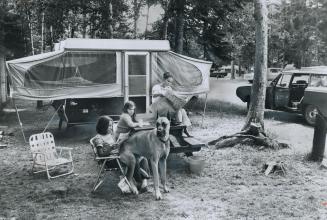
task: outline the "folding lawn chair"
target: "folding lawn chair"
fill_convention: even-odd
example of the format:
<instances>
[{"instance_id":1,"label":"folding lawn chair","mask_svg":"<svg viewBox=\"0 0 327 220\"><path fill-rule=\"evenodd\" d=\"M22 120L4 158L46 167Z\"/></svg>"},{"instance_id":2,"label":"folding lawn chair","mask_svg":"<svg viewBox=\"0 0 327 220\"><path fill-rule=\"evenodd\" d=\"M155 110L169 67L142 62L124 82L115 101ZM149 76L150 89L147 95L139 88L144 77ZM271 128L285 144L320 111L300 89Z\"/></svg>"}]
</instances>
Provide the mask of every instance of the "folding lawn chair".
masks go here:
<instances>
[{"instance_id":1,"label":"folding lawn chair","mask_svg":"<svg viewBox=\"0 0 327 220\"><path fill-rule=\"evenodd\" d=\"M94 138L94 136L91 140L90 138L90 142L94 155L94 160L97 161L97 162L99 166L99 170L96 181L93 187L93 191L94 193L97 189L103 182L105 178L105 173L104 171L108 171L105 167L107 162L115 159L119 167L119 169L123 176L124 181L126 182L129 187L131 187L131 186L125 175L125 173L119 159L120 158L118 152L113 152L113 154L109 156L103 157L101 157L98 155L96 147L93 142ZM104 174L102 177L103 172Z\"/></svg>"},{"instance_id":2,"label":"folding lawn chair","mask_svg":"<svg viewBox=\"0 0 327 220\"><path fill-rule=\"evenodd\" d=\"M32 172L35 173L46 172L48 179L55 178L73 173L74 167L72 156L71 152L72 148L62 147L56 147L55 144L53 134L49 132L41 133L35 134L30 136L29 140L29 144L32 152L33 160ZM67 170L67 172L56 175L51 175L49 171L64 165L70 165L70 169ZM35 166L41 167L42 170L34 171ZM64 156L64 152L68 152L65 154L66 158Z\"/></svg>"}]
</instances>

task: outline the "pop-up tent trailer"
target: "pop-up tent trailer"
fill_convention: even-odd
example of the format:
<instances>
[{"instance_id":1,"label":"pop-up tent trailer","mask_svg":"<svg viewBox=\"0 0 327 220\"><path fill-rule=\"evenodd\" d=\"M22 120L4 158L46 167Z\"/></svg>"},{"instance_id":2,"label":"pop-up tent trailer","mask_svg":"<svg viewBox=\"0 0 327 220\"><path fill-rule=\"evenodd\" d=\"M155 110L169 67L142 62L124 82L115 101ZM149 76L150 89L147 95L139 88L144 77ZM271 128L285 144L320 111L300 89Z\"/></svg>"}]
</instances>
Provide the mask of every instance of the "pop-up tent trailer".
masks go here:
<instances>
[{"instance_id":1,"label":"pop-up tent trailer","mask_svg":"<svg viewBox=\"0 0 327 220\"><path fill-rule=\"evenodd\" d=\"M70 122L87 121L92 112L97 114L120 115L124 101L132 100L137 104L138 113L148 113L151 102L151 90L152 86L163 81L162 77L163 73L169 71L175 79L173 89L180 95L192 96L209 92L209 73L212 63L207 61L199 60L171 52L169 42L165 40L134 40L112 39L68 39L57 44L56 51L9 61L6 64L11 84L12 97L33 100L54 101L54 106L58 107L61 103L65 103L64 114L69 110L70 117L65 116L65 120Z\"/></svg>"}]
</instances>

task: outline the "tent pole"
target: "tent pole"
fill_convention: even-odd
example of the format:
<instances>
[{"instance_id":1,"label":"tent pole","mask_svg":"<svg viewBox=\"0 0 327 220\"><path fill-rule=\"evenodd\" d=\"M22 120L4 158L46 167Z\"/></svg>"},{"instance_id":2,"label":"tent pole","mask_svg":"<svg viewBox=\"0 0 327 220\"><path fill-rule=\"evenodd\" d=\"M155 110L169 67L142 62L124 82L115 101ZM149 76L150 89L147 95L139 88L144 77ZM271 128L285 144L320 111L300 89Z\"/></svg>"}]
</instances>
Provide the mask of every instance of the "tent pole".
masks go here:
<instances>
[{"instance_id":1,"label":"tent pole","mask_svg":"<svg viewBox=\"0 0 327 220\"><path fill-rule=\"evenodd\" d=\"M50 120L47 124L43 131L41 132L44 133L45 132L53 119L55 115L63 104L59 105L59 106L52 116Z\"/></svg>"},{"instance_id":2,"label":"tent pole","mask_svg":"<svg viewBox=\"0 0 327 220\"><path fill-rule=\"evenodd\" d=\"M14 99L12 99L13 104L15 108L17 116L21 130L25 143L28 143L26 140L25 134L23 129L23 125L21 121L17 107L15 103Z\"/></svg>"},{"instance_id":3,"label":"tent pole","mask_svg":"<svg viewBox=\"0 0 327 220\"><path fill-rule=\"evenodd\" d=\"M203 113L202 119L202 123L201 127L203 128L204 119L206 111L207 103L208 92L207 94L206 92L205 103Z\"/></svg>"}]
</instances>

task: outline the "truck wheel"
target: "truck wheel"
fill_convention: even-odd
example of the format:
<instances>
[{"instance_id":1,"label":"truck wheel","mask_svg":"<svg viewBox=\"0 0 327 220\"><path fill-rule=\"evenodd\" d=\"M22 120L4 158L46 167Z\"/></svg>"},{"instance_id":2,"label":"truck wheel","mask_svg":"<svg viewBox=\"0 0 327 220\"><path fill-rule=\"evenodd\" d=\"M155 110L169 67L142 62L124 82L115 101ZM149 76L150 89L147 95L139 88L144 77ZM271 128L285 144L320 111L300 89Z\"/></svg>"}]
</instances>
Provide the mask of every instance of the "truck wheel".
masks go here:
<instances>
[{"instance_id":1,"label":"truck wheel","mask_svg":"<svg viewBox=\"0 0 327 220\"><path fill-rule=\"evenodd\" d=\"M312 105L307 105L305 108L303 113L305 121L310 125L314 125L315 123L316 115L318 112L316 107Z\"/></svg>"}]
</instances>

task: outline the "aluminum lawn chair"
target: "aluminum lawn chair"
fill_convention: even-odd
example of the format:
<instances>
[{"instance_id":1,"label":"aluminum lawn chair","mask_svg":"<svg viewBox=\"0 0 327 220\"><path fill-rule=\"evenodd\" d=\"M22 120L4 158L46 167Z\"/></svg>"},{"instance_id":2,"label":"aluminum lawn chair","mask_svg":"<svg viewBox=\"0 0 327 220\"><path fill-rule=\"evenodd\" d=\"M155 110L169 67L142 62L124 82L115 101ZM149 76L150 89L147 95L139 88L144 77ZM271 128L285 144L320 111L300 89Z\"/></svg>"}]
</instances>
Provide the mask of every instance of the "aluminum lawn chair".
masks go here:
<instances>
[{"instance_id":1,"label":"aluminum lawn chair","mask_svg":"<svg viewBox=\"0 0 327 220\"><path fill-rule=\"evenodd\" d=\"M120 159L119 155L118 150L112 152L112 155L104 157L101 157L98 155L96 147L93 142L94 138L94 136L91 140L90 138L90 142L94 155L94 160L97 161L98 165L99 165L99 169L96 181L94 184L93 188L93 192L95 192L99 186L103 183L104 179L105 179L106 173L105 171L108 171L108 169L106 169L106 164L107 162L112 160L116 160L117 163L120 171L123 176L124 181L125 181L129 188L131 186L125 175L124 169L123 168L120 162L119 157ZM109 171L111 170L113 169L109 169Z\"/></svg>"},{"instance_id":2,"label":"aluminum lawn chair","mask_svg":"<svg viewBox=\"0 0 327 220\"><path fill-rule=\"evenodd\" d=\"M30 136L29 141L31 152L32 152L33 160L32 172L35 173L46 172L48 179L50 179L71 174L74 170L74 166L71 152L72 148L62 147L56 147L54 139L53 134L49 132L41 133L35 134ZM57 175L53 175L49 172L59 167L68 166L66 165L70 165L70 169L63 173ZM41 168L36 171L35 168L37 167Z\"/></svg>"}]
</instances>

